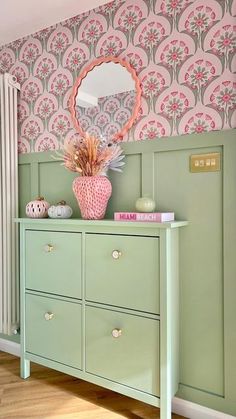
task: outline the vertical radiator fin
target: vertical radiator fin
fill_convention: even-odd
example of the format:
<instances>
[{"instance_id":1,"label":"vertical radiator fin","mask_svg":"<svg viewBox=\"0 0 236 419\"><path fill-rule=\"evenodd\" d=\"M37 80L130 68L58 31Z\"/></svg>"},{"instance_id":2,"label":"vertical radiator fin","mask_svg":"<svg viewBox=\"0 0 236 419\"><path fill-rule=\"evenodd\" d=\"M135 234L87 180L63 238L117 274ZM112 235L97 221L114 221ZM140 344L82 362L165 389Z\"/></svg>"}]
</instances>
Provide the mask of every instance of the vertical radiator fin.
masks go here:
<instances>
[{"instance_id":1,"label":"vertical radiator fin","mask_svg":"<svg viewBox=\"0 0 236 419\"><path fill-rule=\"evenodd\" d=\"M0 333L10 335L16 331L19 325L19 286L18 263L18 227L14 222L14 218L18 217L18 178L17 125L17 92L20 88L14 77L7 73L0 76L0 124L1 128L0 133Z\"/></svg>"}]
</instances>

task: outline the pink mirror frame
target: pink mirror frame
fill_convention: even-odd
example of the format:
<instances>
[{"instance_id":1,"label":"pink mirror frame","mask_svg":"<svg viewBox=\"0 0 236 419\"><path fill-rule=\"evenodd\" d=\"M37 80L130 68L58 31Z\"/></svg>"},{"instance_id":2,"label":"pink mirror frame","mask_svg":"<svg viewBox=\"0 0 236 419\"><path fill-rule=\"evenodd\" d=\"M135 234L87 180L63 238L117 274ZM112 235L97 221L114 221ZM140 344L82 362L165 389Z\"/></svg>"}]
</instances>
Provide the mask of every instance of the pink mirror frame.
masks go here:
<instances>
[{"instance_id":1,"label":"pink mirror frame","mask_svg":"<svg viewBox=\"0 0 236 419\"><path fill-rule=\"evenodd\" d=\"M81 84L83 79L87 76L88 72L92 71L94 67L101 65L103 63L107 63L111 62L120 64L127 69L130 73L135 83L136 94L135 103L132 114L130 118L124 126L121 131L114 135L113 142L121 141L127 132L133 125L138 115L139 110L141 101L141 86L140 81L138 77L134 68L127 62L117 57L109 56L105 57L101 57L97 59L92 62L86 67L84 69L78 78L77 78L73 87L70 99L69 107L71 114L73 123L77 132L79 132L82 137L86 134L82 129L76 117L76 98L78 90Z\"/></svg>"}]
</instances>

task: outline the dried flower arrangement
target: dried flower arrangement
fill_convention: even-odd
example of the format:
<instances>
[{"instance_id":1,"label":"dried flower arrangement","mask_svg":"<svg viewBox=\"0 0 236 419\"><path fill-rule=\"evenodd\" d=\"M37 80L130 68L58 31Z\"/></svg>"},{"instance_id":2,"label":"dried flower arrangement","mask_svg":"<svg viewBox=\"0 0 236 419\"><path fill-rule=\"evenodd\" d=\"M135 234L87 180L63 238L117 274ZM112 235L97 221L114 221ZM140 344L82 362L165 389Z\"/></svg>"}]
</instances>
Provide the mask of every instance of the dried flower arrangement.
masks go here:
<instances>
[{"instance_id":1,"label":"dried flower arrangement","mask_svg":"<svg viewBox=\"0 0 236 419\"><path fill-rule=\"evenodd\" d=\"M68 170L79 173L82 176L98 176L105 175L109 169L121 172L121 168L124 164L123 160L124 156L121 147L117 144L109 144L104 138L98 139L86 133L82 140L77 143L69 144L64 147L64 153L63 157L64 161L64 165Z\"/></svg>"}]
</instances>

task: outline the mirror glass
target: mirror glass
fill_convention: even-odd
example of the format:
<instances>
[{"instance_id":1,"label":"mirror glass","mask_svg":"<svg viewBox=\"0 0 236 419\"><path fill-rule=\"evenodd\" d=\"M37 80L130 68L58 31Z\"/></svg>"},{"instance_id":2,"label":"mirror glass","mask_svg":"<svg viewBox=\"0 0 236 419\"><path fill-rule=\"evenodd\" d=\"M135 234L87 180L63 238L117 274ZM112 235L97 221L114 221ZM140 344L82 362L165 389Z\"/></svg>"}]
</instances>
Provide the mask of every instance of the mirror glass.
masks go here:
<instances>
[{"instance_id":1,"label":"mirror glass","mask_svg":"<svg viewBox=\"0 0 236 419\"><path fill-rule=\"evenodd\" d=\"M137 92L135 86L135 81L129 70L118 62L104 62L95 66L89 71L88 71L78 87L74 102L75 110L75 117L77 121L80 133L86 132L99 138L106 138L109 142L119 137L119 135L132 118L135 105Z\"/></svg>"}]
</instances>

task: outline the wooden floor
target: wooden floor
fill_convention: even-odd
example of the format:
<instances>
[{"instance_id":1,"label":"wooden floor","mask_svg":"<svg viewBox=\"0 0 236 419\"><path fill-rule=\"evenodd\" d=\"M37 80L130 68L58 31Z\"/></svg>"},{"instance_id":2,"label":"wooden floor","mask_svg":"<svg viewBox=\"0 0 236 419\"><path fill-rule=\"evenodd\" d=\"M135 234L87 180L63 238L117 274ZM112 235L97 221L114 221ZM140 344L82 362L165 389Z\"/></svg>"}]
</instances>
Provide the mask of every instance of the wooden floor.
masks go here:
<instances>
[{"instance_id":1,"label":"wooden floor","mask_svg":"<svg viewBox=\"0 0 236 419\"><path fill-rule=\"evenodd\" d=\"M35 364L31 364L31 377L26 380L22 380L19 376L19 358L18 358L0 351L0 419L17 418L52 418L99 419L119 419L123 418L132 419L159 419L159 409L153 407L146 404L104 389L100 387L64 374ZM182 419L182 416L172 415L172 419Z\"/></svg>"}]
</instances>

